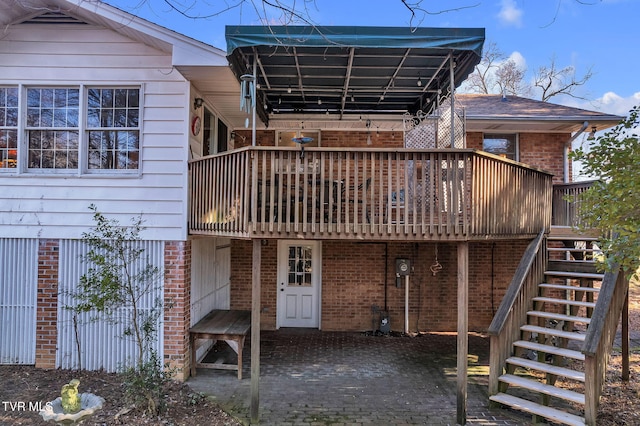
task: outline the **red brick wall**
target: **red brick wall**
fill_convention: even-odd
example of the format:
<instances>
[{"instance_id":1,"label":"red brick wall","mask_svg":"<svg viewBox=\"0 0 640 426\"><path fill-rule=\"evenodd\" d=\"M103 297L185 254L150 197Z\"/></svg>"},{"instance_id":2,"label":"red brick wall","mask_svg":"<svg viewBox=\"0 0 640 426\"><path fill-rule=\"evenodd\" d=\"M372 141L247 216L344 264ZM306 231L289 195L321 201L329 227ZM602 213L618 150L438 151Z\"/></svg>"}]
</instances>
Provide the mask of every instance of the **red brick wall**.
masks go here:
<instances>
[{"instance_id":1,"label":"red brick wall","mask_svg":"<svg viewBox=\"0 0 640 426\"><path fill-rule=\"evenodd\" d=\"M331 131L323 130L321 133L321 140L320 145L323 147L367 147L367 131ZM391 148L404 146L403 135L403 131L378 131L374 130L370 132L372 147L384 147ZM258 146L275 146L275 130L256 131L256 141ZM236 132L236 140L235 147L238 148L251 145L251 130L240 130Z\"/></svg>"},{"instance_id":2,"label":"red brick wall","mask_svg":"<svg viewBox=\"0 0 640 426\"><path fill-rule=\"evenodd\" d=\"M519 161L528 165L539 168L548 172L553 173L553 183L562 183L564 179L564 170L563 155L564 147L570 138L571 134L561 133L519 133ZM467 148L482 149L483 133L467 133ZM571 166L568 173L571 177Z\"/></svg>"},{"instance_id":3,"label":"red brick wall","mask_svg":"<svg viewBox=\"0 0 640 426\"><path fill-rule=\"evenodd\" d=\"M177 380L184 380L189 376L190 360L189 342L190 312L191 268L191 241L169 241L165 242L164 257L165 280L164 285L164 305L165 309L164 320L164 362L177 369Z\"/></svg>"},{"instance_id":4,"label":"red brick wall","mask_svg":"<svg viewBox=\"0 0 640 426\"><path fill-rule=\"evenodd\" d=\"M38 245L38 275L36 321L36 347L35 362L37 368L51 369L55 368L57 340L57 312L58 292L59 240L41 239Z\"/></svg>"},{"instance_id":5,"label":"red brick wall","mask_svg":"<svg viewBox=\"0 0 640 426\"><path fill-rule=\"evenodd\" d=\"M395 258L410 258L413 268L409 283L409 331L455 331L457 327L457 257L456 244L438 243L438 261L444 268L434 277L429 268L435 263L436 243L409 244L405 243L365 243L326 241L322 245L322 330L366 331L378 326L378 317L372 314L372 305L385 308L385 281L386 285L386 304L389 311L392 330L404 331L404 304L405 298L404 279L400 288L395 287ZM528 241L506 242L471 243L469 254L469 329L479 331L487 329L527 245ZM251 242L235 240L232 244L231 309L251 309ZM262 248L262 310L261 323L263 329L274 329L276 325L277 267L277 243L270 240L268 245Z\"/></svg>"}]
</instances>

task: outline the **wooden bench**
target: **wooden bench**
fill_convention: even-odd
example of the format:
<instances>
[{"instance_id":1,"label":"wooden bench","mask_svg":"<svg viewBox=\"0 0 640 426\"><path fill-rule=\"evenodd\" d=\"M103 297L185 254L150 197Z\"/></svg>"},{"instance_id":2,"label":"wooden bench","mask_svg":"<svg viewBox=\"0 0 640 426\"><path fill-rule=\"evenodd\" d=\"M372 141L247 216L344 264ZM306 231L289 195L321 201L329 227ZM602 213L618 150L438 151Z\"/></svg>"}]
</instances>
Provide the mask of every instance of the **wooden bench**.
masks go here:
<instances>
[{"instance_id":1,"label":"wooden bench","mask_svg":"<svg viewBox=\"0 0 640 426\"><path fill-rule=\"evenodd\" d=\"M203 318L189 330L190 336L191 358L191 376L196 377L196 368L221 369L238 371L238 379L242 380L242 354L245 338L249 331L251 326L251 311L229 310L214 310L208 314ZM223 340L237 352L238 358L237 365L220 363L198 362L196 355L196 347L195 343L197 339Z\"/></svg>"}]
</instances>

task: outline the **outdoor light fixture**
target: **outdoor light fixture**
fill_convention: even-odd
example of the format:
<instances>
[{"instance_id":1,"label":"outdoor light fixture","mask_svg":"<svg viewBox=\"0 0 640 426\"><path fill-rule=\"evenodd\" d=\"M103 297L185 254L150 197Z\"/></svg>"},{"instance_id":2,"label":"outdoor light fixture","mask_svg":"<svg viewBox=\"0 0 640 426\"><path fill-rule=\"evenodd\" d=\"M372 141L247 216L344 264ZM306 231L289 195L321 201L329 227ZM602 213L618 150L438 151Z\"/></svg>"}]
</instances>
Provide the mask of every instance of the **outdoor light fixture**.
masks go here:
<instances>
[{"instance_id":1,"label":"outdoor light fixture","mask_svg":"<svg viewBox=\"0 0 640 426\"><path fill-rule=\"evenodd\" d=\"M287 89L287 93L290 94L292 93L292 90L290 84Z\"/></svg>"},{"instance_id":2,"label":"outdoor light fixture","mask_svg":"<svg viewBox=\"0 0 640 426\"><path fill-rule=\"evenodd\" d=\"M418 87L422 87L422 83L420 75L418 78L417 85Z\"/></svg>"},{"instance_id":3,"label":"outdoor light fixture","mask_svg":"<svg viewBox=\"0 0 640 426\"><path fill-rule=\"evenodd\" d=\"M194 110L196 110L202 106L204 101L203 98L196 97L194 100L194 105L193 103Z\"/></svg>"},{"instance_id":4,"label":"outdoor light fixture","mask_svg":"<svg viewBox=\"0 0 640 426\"><path fill-rule=\"evenodd\" d=\"M590 133L589 134L587 138L587 140L595 140L595 134L597 130L596 126L593 126Z\"/></svg>"}]
</instances>

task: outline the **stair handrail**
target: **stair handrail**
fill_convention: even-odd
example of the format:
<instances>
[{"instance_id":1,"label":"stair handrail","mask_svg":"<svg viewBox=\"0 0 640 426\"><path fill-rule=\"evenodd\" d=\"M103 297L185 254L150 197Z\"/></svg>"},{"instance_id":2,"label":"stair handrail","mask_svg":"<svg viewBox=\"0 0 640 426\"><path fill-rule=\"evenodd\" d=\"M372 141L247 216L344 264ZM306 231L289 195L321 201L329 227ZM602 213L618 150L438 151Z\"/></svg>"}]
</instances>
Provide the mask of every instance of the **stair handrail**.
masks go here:
<instances>
[{"instance_id":1,"label":"stair handrail","mask_svg":"<svg viewBox=\"0 0 640 426\"><path fill-rule=\"evenodd\" d=\"M490 337L490 358L489 395L496 395L499 391L499 378L506 364L506 360L510 355L513 343L519 338L521 325L526 321L527 311L532 307L532 300L537 294L537 286L543 280L547 254L545 241L545 230L543 229L534 240L532 240L524 253L516 270L513 278L497 311L488 330Z\"/></svg>"},{"instance_id":2,"label":"stair handrail","mask_svg":"<svg viewBox=\"0 0 640 426\"><path fill-rule=\"evenodd\" d=\"M624 272L617 266L610 272L605 273L594 310L588 327L581 351L585 356L585 421L587 425L595 425L599 401L605 378L609 357L629 287L629 281Z\"/></svg>"}]
</instances>

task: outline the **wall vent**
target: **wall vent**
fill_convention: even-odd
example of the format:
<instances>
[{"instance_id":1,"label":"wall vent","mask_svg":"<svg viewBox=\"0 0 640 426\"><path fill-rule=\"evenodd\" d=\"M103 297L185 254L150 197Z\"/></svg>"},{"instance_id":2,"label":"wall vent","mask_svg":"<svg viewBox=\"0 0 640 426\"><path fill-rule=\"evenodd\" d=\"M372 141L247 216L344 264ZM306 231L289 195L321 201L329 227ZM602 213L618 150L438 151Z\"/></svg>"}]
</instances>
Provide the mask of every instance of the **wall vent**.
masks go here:
<instances>
[{"instance_id":1,"label":"wall vent","mask_svg":"<svg viewBox=\"0 0 640 426\"><path fill-rule=\"evenodd\" d=\"M46 12L22 22L28 24L85 24L85 22L79 20L64 13L60 12L55 12Z\"/></svg>"}]
</instances>

